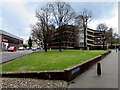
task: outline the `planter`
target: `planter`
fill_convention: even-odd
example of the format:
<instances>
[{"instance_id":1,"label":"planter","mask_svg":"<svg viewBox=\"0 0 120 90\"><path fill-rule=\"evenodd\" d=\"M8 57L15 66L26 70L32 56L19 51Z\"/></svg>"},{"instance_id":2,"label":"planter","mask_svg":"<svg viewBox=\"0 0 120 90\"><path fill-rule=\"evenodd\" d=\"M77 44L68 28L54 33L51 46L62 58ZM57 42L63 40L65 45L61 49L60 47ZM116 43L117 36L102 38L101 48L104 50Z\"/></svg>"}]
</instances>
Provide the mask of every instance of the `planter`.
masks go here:
<instances>
[{"instance_id":1,"label":"planter","mask_svg":"<svg viewBox=\"0 0 120 90\"><path fill-rule=\"evenodd\" d=\"M64 80L69 81L73 79L77 76L81 74L82 73L87 70L93 65L97 62L101 60L102 59L112 51L108 51L108 52L102 54L94 58L88 60L84 62L69 68L65 69L66 70L56 71L46 71L32 72L5 72L1 73L2 77L6 77L17 78L32 78L45 79L60 80Z\"/></svg>"}]
</instances>

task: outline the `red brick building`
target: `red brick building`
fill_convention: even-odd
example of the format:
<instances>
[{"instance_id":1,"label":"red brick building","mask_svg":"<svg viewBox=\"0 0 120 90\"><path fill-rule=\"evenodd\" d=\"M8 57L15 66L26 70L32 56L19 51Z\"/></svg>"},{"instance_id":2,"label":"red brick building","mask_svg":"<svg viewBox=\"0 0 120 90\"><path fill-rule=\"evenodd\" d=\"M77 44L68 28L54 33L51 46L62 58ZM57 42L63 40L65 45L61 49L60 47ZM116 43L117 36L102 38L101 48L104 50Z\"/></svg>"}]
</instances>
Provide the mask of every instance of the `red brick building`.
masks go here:
<instances>
[{"instance_id":1,"label":"red brick building","mask_svg":"<svg viewBox=\"0 0 120 90\"><path fill-rule=\"evenodd\" d=\"M92 30L94 29L87 28L87 47L90 49L103 49L103 42L104 38L103 33L105 31ZM104 47L104 49L107 49L107 44L105 44Z\"/></svg>"},{"instance_id":2,"label":"red brick building","mask_svg":"<svg viewBox=\"0 0 120 90\"><path fill-rule=\"evenodd\" d=\"M52 39L48 44L48 48L57 49L59 48L59 39L62 38L61 44L61 48L64 49L74 49L74 39L75 37L74 32L75 26L71 25L65 25L63 26L64 28L62 33L62 37L61 34L60 36L57 30L55 33L55 34Z\"/></svg>"},{"instance_id":3,"label":"red brick building","mask_svg":"<svg viewBox=\"0 0 120 90\"><path fill-rule=\"evenodd\" d=\"M7 32L3 30L0 30L0 48L2 48L2 50L7 50L7 48L11 46L15 46L16 48L20 48L18 47L23 46L23 39L17 36Z\"/></svg>"}]
</instances>

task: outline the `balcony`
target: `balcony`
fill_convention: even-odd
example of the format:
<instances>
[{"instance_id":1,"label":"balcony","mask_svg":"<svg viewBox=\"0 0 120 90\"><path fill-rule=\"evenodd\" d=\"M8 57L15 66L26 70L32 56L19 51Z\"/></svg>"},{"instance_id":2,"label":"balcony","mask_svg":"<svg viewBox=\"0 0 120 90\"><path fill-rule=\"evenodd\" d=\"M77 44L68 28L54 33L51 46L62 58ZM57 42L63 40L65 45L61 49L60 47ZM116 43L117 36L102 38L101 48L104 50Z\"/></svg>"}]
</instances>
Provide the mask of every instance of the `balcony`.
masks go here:
<instances>
[{"instance_id":1,"label":"balcony","mask_svg":"<svg viewBox=\"0 0 120 90\"><path fill-rule=\"evenodd\" d=\"M104 43L99 43L87 42L88 44L89 46L89 44L95 46L102 46L103 44ZM105 46L107 45L106 43Z\"/></svg>"},{"instance_id":2,"label":"balcony","mask_svg":"<svg viewBox=\"0 0 120 90\"><path fill-rule=\"evenodd\" d=\"M97 37L103 37L103 35L98 35L100 34L96 35L91 33L87 33L88 36Z\"/></svg>"},{"instance_id":3,"label":"balcony","mask_svg":"<svg viewBox=\"0 0 120 90\"><path fill-rule=\"evenodd\" d=\"M94 41L100 41L104 40L100 38L101 39L97 39L96 37L96 39L91 37L87 37L87 40Z\"/></svg>"}]
</instances>

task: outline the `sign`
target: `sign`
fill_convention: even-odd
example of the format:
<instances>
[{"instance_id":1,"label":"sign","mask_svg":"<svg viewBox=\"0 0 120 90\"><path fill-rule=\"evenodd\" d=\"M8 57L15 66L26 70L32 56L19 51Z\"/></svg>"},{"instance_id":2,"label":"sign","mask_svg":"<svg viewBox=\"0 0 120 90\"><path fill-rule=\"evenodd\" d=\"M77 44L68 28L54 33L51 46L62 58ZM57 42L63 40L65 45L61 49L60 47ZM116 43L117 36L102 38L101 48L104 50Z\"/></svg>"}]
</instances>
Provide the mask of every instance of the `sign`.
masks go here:
<instances>
[{"instance_id":1,"label":"sign","mask_svg":"<svg viewBox=\"0 0 120 90\"><path fill-rule=\"evenodd\" d=\"M6 39L2 39L3 42L8 42L8 40Z\"/></svg>"},{"instance_id":2,"label":"sign","mask_svg":"<svg viewBox=\"0 0 120 90\"><path fill-rule=\"evenodd\" d=\"M73 70L72 69L71 74L73 74L79 71L80 69L81 68L77 68Z\"/></svg>"}]
</instances>

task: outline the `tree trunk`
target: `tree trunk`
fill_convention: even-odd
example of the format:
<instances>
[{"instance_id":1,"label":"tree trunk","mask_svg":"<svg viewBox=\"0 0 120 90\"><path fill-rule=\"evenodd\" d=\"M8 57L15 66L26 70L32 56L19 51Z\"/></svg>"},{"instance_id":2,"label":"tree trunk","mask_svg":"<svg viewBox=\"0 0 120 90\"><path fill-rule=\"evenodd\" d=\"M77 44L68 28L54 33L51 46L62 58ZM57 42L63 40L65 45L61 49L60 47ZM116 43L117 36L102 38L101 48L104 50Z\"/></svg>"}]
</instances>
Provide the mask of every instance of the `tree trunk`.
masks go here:
<instances>
[{"instance_id":1,"label":"tree trunk","mask_svg":"<svg viewBox=\"0 0 120 90\"><path fill-rule=\"evenodd\" d=\"M61 40L60 38L59 45L59 51L61 52L62 51L61 46Z\"/></svg>"},{"instance_id":2,"label":"tree trunk","mask_svg":"<svg viewBox=\"0 0 120 90\"><path fill-rule=\"evenodd\" d=\"M86 50L86 26L84 24L84 50Z\"/></svg>"},{"instance_id":3,"label":"tree trunk","mask_svg":"<svg viewBox=\"0 0 120 90\"><path fill-rule=\"evenodd\" d=\"M103 50L105 50L105 40L103 40Z\"/></svg>"},{"instance_id":4,"label":"tree trunk","mask_svg":"<svg viewBox=\"0 0 120 90\"><path fill-rule=\"evenodd\" d=\"M47 44L45 40L44 42L44 49L46 53L47 51Z\"/></svg>"},{"instance_id":5,"label":"tree trunk","mask_svg":"<svg viewBox=\"0 0 120 90\"><path fill-rule=\"evenodd\" d=\"M111 43L111 47L113 45L112 41Z\"/></svg>"},{"instance_id":6,"label":"tree trunk","mask_svg":"<svg viewBox=\"0 0 120 90\"><path fill-rule=\"evenodd\" d=\"M59 29L59 50L61 53L62 49L61 45L62 39L62 37L63 33L62 35L63 30L62 32L63 28L60 28L61 26L61 24L58 25L60 26Z\"/></svg>"},{"instance_id":7,"label":"tree trunk","mask_svg":"<svg viewBox=\"0 0 120 90\"><path fill-rule=\"evenodd\" d=\"M113 43L112 37L111 35L111 47Z\"/></svg>"},{"instance_id":8,"label":"tree trunk","mask_svg":"<svg viewBox=\"0 0 120 90\"><path fill-rule=\"evenodd\" d=\"M105 50L105 43L106 39L105 32L104 30L104 35L103 39L104 37L103 42L103 50Z\"/></svg>"}]
</instances>

